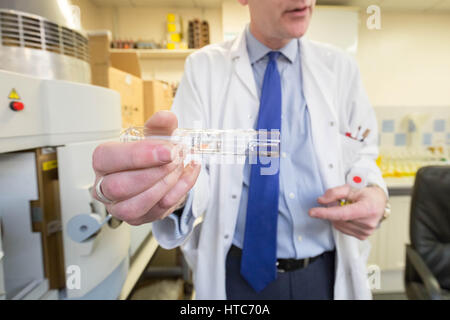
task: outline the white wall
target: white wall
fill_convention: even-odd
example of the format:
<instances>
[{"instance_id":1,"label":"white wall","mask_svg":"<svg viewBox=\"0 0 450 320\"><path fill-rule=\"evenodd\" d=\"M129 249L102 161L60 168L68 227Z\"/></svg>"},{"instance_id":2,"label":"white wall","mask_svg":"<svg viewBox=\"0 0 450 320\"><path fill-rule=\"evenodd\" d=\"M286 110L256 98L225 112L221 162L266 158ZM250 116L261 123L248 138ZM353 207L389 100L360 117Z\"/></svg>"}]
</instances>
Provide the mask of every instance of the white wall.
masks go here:
<instances>
[{"instance_id":1,"label":"white wall","mask_svg":"<svg viewBox=\"0 0 450 320\"><path fill-rule=\"evenodd\" d=\"M91 30L104 29L113 30L112 17L112 8L100 8L95 5L89 0L71 0L72 4L80 7L80 16L82 29L87 30Z\"/></svg>"},{"instance_id":2,"label":"white wall","mask_svg":"<svg viewBox=\"0 0 450 320\"><path fill-rule=\"evenodd\" d=\"M366 15L362 13L359 34L359 48L357 57L366 89L373 105L396 106L450 106L450 43L449 39L450 25L450 14L409 13L382 12L382 30L368 30L365 23Z\"/></svg>"},{"instance_id":3,"label":"white wall","mask_svg":"<svg viewBox=\"0 0 450 320\"><path fill-rule=\"evenodd\" d=\"M313 15L310 25L306 34L306 38L331 44L345 50L353 55L356 54L358 47L358 30L359 8L353 7L317 6Z\"/></svg>"},{"instance_id":4,"label":"white wall","mask_svg":"<svg viewBox=\"0 0 450 320\"><path fill-rule=\"evenodd\" d=\"M243 6L235 0L225 0L222 4L222 12L223 34L223 39L228 40L232 39L239 34L250 20L250 16L249 11L247 6Z\"/></svg>"}]
</instances>

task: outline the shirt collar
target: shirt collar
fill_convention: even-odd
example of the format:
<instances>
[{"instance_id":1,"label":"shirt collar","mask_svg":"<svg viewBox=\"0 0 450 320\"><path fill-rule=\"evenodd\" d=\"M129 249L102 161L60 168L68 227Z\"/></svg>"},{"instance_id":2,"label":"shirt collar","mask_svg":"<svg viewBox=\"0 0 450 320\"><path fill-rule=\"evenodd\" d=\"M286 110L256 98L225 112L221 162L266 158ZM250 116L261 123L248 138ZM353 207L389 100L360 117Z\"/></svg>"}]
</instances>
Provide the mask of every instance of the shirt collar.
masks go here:
<instances>
[{"instance_id":1,"label":"shirt collar","mask_svg":"<svg viewBox=\"0 0 450 320\"><path fill-rule=\"evenodd\" d=\"M247 25L245 33L248 53L251 64L253 64L261 59L266 56L269 52L274 50L267 47L254 37L250 31L249 25ZM292 39L291 41L278 51L292 63L294 62L297 57L298 53L298 45L299 47L298 39Z\"/></svg>"}]
</instances>

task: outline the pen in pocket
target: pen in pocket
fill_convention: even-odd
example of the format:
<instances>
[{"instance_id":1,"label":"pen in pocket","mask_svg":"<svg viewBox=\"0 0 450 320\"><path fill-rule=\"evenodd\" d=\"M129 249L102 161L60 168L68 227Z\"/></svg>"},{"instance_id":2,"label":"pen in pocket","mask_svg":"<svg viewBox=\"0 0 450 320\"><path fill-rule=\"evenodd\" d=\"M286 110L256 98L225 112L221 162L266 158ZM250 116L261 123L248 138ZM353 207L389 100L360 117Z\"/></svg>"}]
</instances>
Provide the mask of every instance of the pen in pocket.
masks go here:
<instances>
[{"instance_id":1,"label":"pen in pocket","mask_svg":"<svg viewBox=\"0 0 450 320\"><path fill-rule=\"evenodd\" d=\"M359 142L364 142L364 141L370 133L370 129L366 129L361 136L362 137L358 137L359 133L361 130L361 126L359 126L356 135L353 136L351 132L346 132L345 135L346 136L354 140L361 141Z\"/></svg>"},{"instance_id":2,"label":"pen in pocket","mask_svg":"<svg viewBox=\"0 0 450 320\"><path fill-rule=\"evenodd\" d=\"M364 142L364 141L370 133L370 129L366 129L363 134L362 137L363 138L359 141L363 142Z\"/></svg>"}]
</instances>

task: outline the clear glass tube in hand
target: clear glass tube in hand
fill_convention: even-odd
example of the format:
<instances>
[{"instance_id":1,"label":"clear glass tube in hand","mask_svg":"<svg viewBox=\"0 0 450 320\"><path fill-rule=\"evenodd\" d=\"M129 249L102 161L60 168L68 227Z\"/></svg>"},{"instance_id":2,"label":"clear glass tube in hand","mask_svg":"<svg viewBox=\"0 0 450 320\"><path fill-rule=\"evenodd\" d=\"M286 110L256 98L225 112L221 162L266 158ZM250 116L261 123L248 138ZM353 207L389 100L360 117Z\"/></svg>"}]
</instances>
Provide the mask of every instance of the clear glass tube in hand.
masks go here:
<instances>
[{"instance_id":1,"label":"clear glass tube in hand","mask_svg":"<svg viewBox=\"0 0 450 320\"><path fill-rule=\"evenodd\" d=\"M120 140L126 142L138 141L147 139L164 140L176 144L182 144L187 152L193 154L252 156L269 157L279 157L280 139L280 132L277 130L243 130L239 129L235 130L193 129L186 129L178 128L170 135L162 135L145 127L131 127L121 133Z\"/></svg>"}]
</instances>

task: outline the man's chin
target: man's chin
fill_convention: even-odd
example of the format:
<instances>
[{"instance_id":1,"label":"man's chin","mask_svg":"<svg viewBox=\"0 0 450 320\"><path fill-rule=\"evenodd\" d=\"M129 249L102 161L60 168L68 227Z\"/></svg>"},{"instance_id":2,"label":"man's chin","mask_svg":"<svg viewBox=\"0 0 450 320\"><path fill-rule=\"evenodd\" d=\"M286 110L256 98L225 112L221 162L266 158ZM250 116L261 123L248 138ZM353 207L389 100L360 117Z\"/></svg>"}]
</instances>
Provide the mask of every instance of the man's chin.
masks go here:
<instances>
[{"instance_id":1,"label":"man's chin","mask_svg":"<svg viewBox=\"0 0 450 320\"><path fill-rule=\"evenodd\" d=\"M306 19L302 19L299 21L291 21L287 23L284 24L284 30L287 35L291 38L298 38L303 36L306 32L309 26L309 22L310 22L309 18L304 18Z\"/></svg>"},{"instance_id":2,"label":"man's chin","mask_svg":"<svg viewBox=\"0 0 450 320\"><path fill-rule=\"evenodd\" d=\"M307 31L307 27L298 27L296 28L291 28L287 30L287 34L289 35L289 38L299 38L303 36L306 32Z\"/></svg>"}]
</instances>

